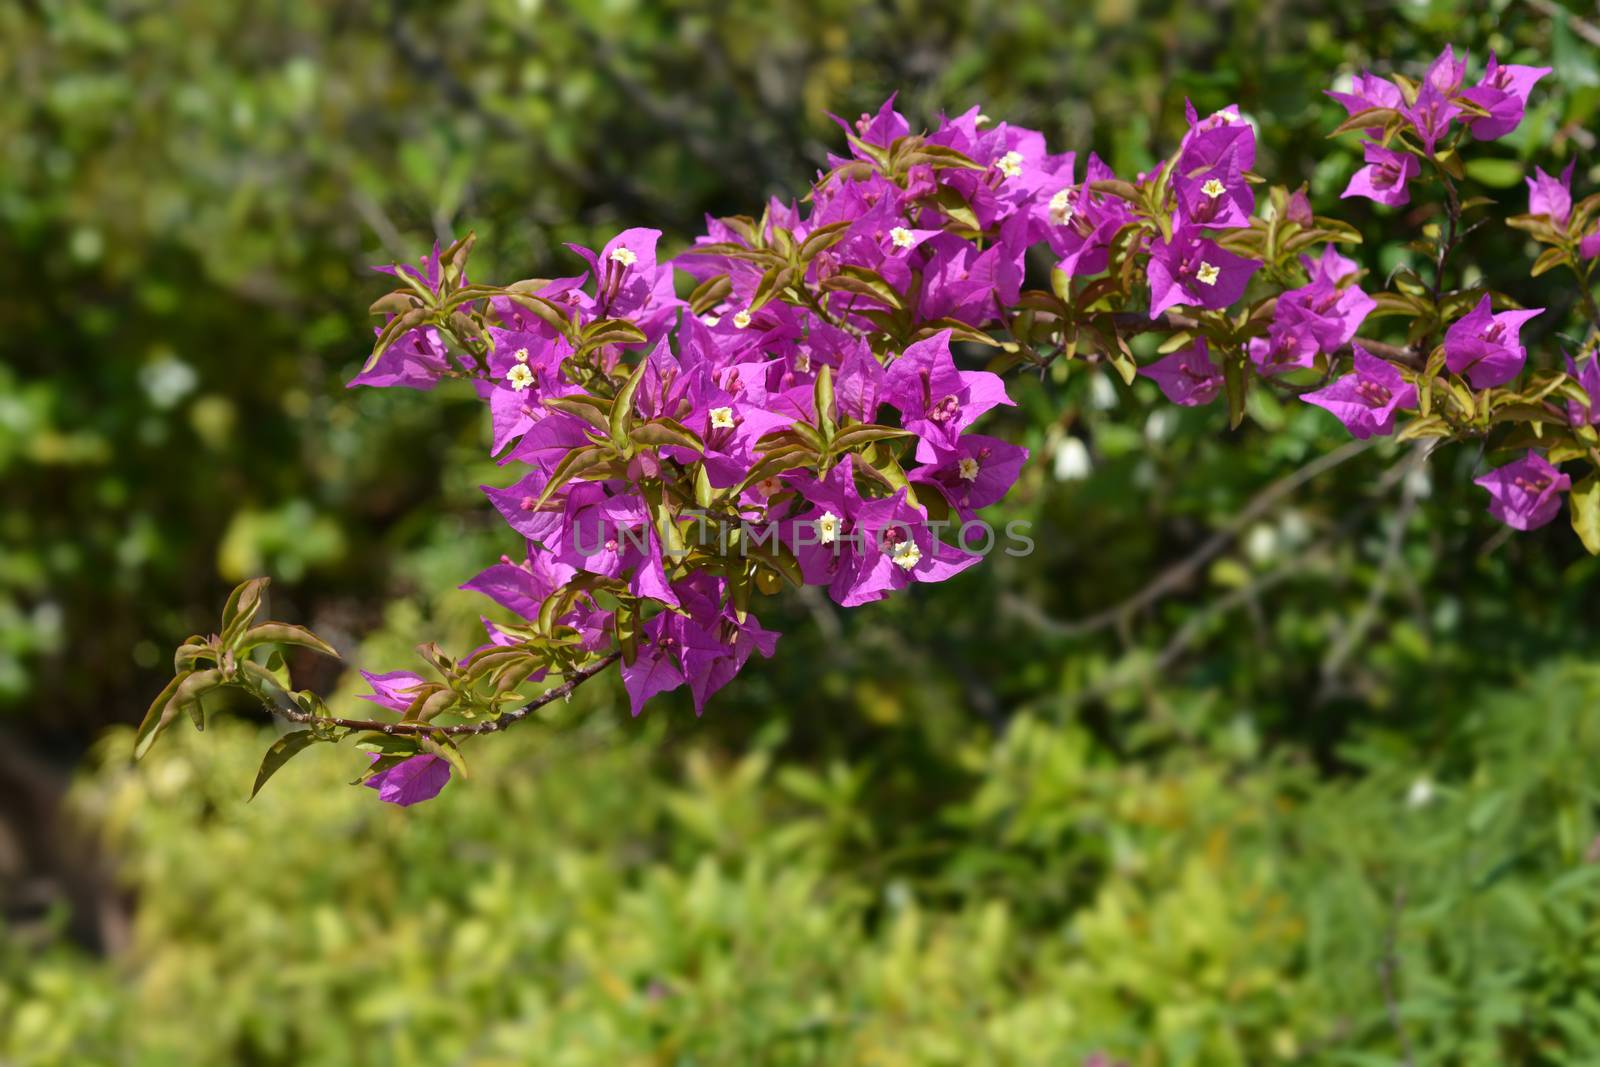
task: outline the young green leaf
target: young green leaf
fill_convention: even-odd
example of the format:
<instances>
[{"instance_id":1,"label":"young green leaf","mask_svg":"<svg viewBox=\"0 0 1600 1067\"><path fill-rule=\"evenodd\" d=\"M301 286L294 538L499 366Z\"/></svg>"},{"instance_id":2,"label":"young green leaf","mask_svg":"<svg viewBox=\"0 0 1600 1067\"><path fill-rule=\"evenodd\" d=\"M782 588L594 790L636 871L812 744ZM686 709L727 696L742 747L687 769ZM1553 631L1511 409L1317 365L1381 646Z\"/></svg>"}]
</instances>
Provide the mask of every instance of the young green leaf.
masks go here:
<instances>
[{"instance_id":1,"label":"young green leaf","mask_svg":"<svg viewBox=\"0 0 1600 1067\"><path fill-rule=\"evenodd\" d=\"M311 730L300 730L282 735L272 744L264 755L248 799L253 800L268 780L293 757L320 740Z\"/></svg>"}]
</instances>

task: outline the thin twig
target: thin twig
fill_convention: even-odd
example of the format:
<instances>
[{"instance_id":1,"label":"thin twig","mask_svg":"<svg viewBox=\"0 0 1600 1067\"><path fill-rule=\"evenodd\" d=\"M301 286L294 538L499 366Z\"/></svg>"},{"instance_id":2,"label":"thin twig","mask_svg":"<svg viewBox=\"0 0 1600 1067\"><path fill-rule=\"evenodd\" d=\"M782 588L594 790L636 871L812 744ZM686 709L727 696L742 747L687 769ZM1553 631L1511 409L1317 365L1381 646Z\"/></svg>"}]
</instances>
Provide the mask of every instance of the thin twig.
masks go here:
<instances>
[{"instance_id":1,"label":"thin twig","mask_svg":"<svg viewBox=\"0 0 1600 1067\"><path fill-rule=\"evenodd\" d=\"M1306 550L1246 584L1212 601L1189 617L1167 642L1151 663L1140 666L1141 673L1151 677L1170 670L1197 640L1210 622L1287 580L1304 576L1319 563L1332 563L1327 557L1332 548L1342 543L1352 530L1370 514L1398 479L1397 471L1404 470L1404 464L1393 467L1379 483L1371 499L1351 513ZM1101 697L1119 686L1137 681L1125 671L1114 670L1086 688L1070 696L1068 703L1075 707Z\"/></svg>"},{"instance_id":2,"label":"thin twig","mask_svg":"<svg viewBox=\"0 0 1600 1067\"><path fill-rule=\"evenodd\" d=\"M1151 332L1174 332L1180 330L1197 330L1202 325L1199 321L1188 316L1167 311L1153 318L1137 312L1119 312L1112 315L1113 324L1120 334L1129 335ZM1419 371L1425 364L1426 354L1422 349L1406 346L1398 346L1366 338L1359 338L1355 341L1372 355ZM1332 355L1337 355L1349 352L1351 348L1347 347Z\"/></svg>"},{"instance_id":3,"label":"thin twig","mask_svg":"<svg viewBox=\"0 0 1600 1067\"><path fill-rule=\"evenodd\" d=\"M393 722L376 720L318 716L295 708L266 705L272 713L289 721L302 724L324 724L359 731L372 731L390 735L456 736L486 734L501 731L529 716L533 712L549 704L567 697L581 684L608 667L620 658L620 652L612 652L591 664L575 671L562 684L540 694L522 707L482 722L446 725L442 726L420 721Z\"/></svg>"},{"instance_id":4,"label":"thin twig","mask_svg":"<svg viewBox=\"0 0 1600 1067\"><path fill-rule=\"evenodd\" d=\"M1527 6L1548 17L1560 19L1574 35L1595 46L1600 47L1600 28L1571 12L1552 0L1525 0Z\"/></svg>"},{"instance_id":5,"label":"thin twig","mask_svg":"<svg viewBox=\"0 0 1600 1067\"><path fill-rule=\"evenodd\" d=\"M1223 526L1188 556L1169 567L1132 596L1113 606L1081 619L1064 622L1052 619L1016 598L1006 598L1001 605L1052 636L1070 638L1083 636L1109 627L1188 584L1205 564L1225 549L1246 528L1303 485L1367 450L1372 444L1372 440L1354 440L1320 457L1263 489Z\"/></svg>"}]
</instances>

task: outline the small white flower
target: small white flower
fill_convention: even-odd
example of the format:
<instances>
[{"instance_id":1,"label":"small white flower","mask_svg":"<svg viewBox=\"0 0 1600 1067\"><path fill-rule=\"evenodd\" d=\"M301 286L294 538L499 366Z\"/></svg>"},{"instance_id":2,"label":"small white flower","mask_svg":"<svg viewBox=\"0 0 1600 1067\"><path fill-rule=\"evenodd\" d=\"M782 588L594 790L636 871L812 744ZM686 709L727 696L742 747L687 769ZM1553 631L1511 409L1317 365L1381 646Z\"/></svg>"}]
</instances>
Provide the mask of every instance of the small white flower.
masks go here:
<instances>
[{"instance_id":1,"label":"small white flower","mask_svg":"<svg viewBox=\"0 0 1600 1067\"><path fill-rule=\"evenodd\" d=\"M734 325L741 330L746 328L750 325L752 316L748 310L741 310L733 316Z\"/></svg>"},{"instance_id":2,"label":"small white flower","mask_svg":"<svg viewBox=\"0 0 1600 1067\"><path fill-rule=\"evenodd\" d=\"M912 247L916 240L915 236L908 228L897 226L890 230L890 239L896 247L904 249Z\"/></svg>"},{"instance_id":3,"label":"small white flower","mask_svg":"<svg viewBox=\"0 0 1600 1067\"><path fill-rule=\"evenodd\" d=\"M970 456L964 456L959 459L957 466L958 476L963 480L970 482L975 482L979 474L979 465L976 459Z\"/></svg>"},{"instance_id":4,"label":"small white flower","mask_svg":"<svg viewBox=\"0 0 1600 1067\"><path fill-rule=\"evenodd\" d=\"M908 571L915 567L922 557L922 553L915 541L908 537L906 539L897 543L892 551L892 559L895 564Z\"/></svg>"},{"instance_id":5,"label":"small white flower","mask_svg":"<svg viewBox=\"0 0 1600 1067\"><path fill-rule=\"evenodd\" d=\"M637 256L635 252L625 247L620 247L613 250L610 254L610 258L625 267L630 267L637 262Z\"/></svg>"},{"instance_id":6,"label":"small white flower","mask_svg":"<svg viewBox=\"0 0 1600 1067\"><path fill-rule=\"evenodd\" d=\"M1076 188L1068 187L1060 190L1052 196L1048 206L1049 216L1056 225L1065 225L1070 222L1075 213Z\"/></svg>"},{"instance_id":7,"label":"small white flower","mask_svg":"<svg viewBox=\"0 0 1600 1067\"><path fill-rule=\"evenodd\" d=\"M713 314L707 314L701 317L702 323L709 328L713 328L720 324L721 319L720 316Z\"/></svg>"},{"instance_id":8,"label":"small white flower","mask_svg":"<svg viewBox=\"0 0 1600 1067\"><path fill-rule=\"evenodd\" d=\"M712 428L723 429L730 429L735 426L733 408L724 406L710 409L710 424Z\"/></svg>"},{"instance_id":9,"label":"small white flower","mask_svg":"<svg viewBox=\"0 0 1600 1067\"><path fill-rule=\"evenodd\" d=\"M825 511L816 521L816 530L819 544L825 545L835 543L839 537L841 520L839 516L830 511Z\"/></svg>"},{"instance_id":10,"label":"small white flower","mask_svg":"<svg viewBox=\"0 0 1600 1067\"><path fill-rule=\"evenodd\" d=\"M1413 782L1407 793L1405 802L1407 807L1414 810L1424 807L1432 801L1435 795L1435 790L1432 782L1427 777L1420 777Z\"/></svg>"},{"instance_id":11,"label":"small white flower","mask_svg":"<svg viewBox=\"0 0 1600 1067\"><path fill-rule=\"evenodd\" d=\"M1214 177L1209 179L1202 185L1201 190L1206 196L1214 200L1222 195L1225 191L1225 185Z\"/></svg>"},{"instance_id":12,"label":"small white flower","mask_svg":"<svg viewBox=\"0 0 1600 1067\"><path fill-rule=\"evenodd\" d=\"M798 373L808 373L811 368L811 360L809 354L804 352L796 353L795 360L795 368Z\"/></svg>"},{"instance_id":13,"label":"small white flower","mask_svg":"<svg viewBox=\"0 0 1600 1067\"><path fill-rule=\"evenodd\" d=\"M1220 274L1220 268L1203 260L1195 276L1199 282L1208 286L1215 286Z\"/></svg>"},{"instance_id":14,"label":"small white flower","mask_svg":"<svg viewBox=\"0 0 1600 1067\"><path fill-rule=\"evenodd\" d=\"M1015 150L1006 152L996 163L997 169L1007 178L1016 178L1022 174L1023 156Z\"/></svg>"},{"instance_id":15,"label":"small white flower","mask_svg":"<svg viewBox=\"0 0 1600 1067\"><path fill-rule=\"evenodd\" d=\"M534 374L527 365L519 362L512 366L506 375L506 379L513 389L518 392L522 392L530 388L534 381Z\"/></svg>"},{"instance_id":16,"label":"small white flower","mask_svg":"<svg viewBox=\"0 0 1600 1067\"><path fill-rule=\"evenodd\" d=\"M525 364L529 362L530 356L527 347L521 347L516 350L513 355L516 362Z\"/></svg>"},{"instance_id":17,"label":"small white flower","mask_svg":"<svg viewBox=\"0 0 1600 1067\"><path fill-rule=\"evenodd\" d=\"M993 121L990 116L979 112L975 119L975 126L982 127L991 124Z\"/></svg>"}]
</instances>

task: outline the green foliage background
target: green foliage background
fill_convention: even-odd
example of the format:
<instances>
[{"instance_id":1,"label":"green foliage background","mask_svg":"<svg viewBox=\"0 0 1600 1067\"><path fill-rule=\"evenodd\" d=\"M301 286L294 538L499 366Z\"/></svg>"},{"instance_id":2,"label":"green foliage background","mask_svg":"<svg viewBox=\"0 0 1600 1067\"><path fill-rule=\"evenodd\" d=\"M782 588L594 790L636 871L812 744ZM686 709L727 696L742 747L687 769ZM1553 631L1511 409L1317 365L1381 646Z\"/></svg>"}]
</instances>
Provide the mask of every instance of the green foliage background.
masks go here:
<instances>
[{"instance_id":1,"label":"green foliage background","mask_svg":"<svg viewBox=\"0 0 1600 1067\"><path fill-rule=\"evenodd\" d=\"M381 285L364 268L476 228L475 272L506 279L574 270L563 244L655 224L680 248L702 221L800 191L838 135L825 111L853 117L895 90L914 122L977 105L1132 172L1174 144L1188 96L1204 111L1237 101L1262 131L1261 171L1331 203L1357 162L1322 91L1341 70L1417 68L1446 43L1556 67L1516 136L1474 152L1477 190L1521 211L1523 171L1577 154L1587 191L1600 77L1594 48L1545 3L1136 3L688 2L238 3L36 0L0 8L0 346L0 729L8 746L46 764L81 760L69 810L110 855L130 925L116 952L84 948L65 909L0 918L0 1064L1072 1064L1100 1049L1130 1064L1585 1064L1600 1061L1595 840L1596 567L1564 528L1504 539L1469 480L1482 457L1456 449L1409 475L1395 446L1364 450L1246 522L1236 518L1259 490L1346 443L1332 418L1257 394L1242 430L1085 369L1013 386L1020 406L989 426L1036 454L998 520L1031 519L1040 550L879 606L838 613L822 598L787 597L769 612L786 637L696 721L686 701L661 700L637 723L599 686L553 718L475 747L474 775L429 807L396 813L349 787L354 754L315 750L243 805L269 727L228 717L130 767L129 735L176 640L208 626L234 580L271 573L277 615L310 624L370 670L405 667L418 640L466 646L481 603L451 589L513 544L474 488L507 476L483 458L484 423L471 394L348 393ZM1128 597L1219 529L1239 535L1170 596L1088 633L1071 624ZM1494 224L1474 235L1467 260L1505 291L1532 294L1522 236ZM1373 286L1410 255L1394 235L1426 215L1378 215L1351 202ZM351 699L351 680L308 660L299 677ZM1553 351L1576 294L1538 323Z\"/></svg>"}]
</instances>

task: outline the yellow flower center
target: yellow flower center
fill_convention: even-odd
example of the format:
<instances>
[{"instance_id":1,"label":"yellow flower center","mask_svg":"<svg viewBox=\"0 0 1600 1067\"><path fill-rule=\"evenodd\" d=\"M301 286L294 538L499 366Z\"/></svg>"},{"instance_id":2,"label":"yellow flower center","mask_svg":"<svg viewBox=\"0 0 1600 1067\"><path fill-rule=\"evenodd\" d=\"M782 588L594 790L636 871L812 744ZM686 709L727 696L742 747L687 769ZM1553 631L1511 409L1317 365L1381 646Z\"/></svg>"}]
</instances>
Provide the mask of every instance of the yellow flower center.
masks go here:
<instances>
[{"instance_id":1,"label":"yellow flower center","mask_svg":"<svg viewBox=\"0 0 1600 1067\"><path fill-rule=\"evenodd\" d=\"M1196 275L1198 281L1208 286L1215 286L1220 274L1220 268L1203 260Z\"/></svg>"}]
</instances>

